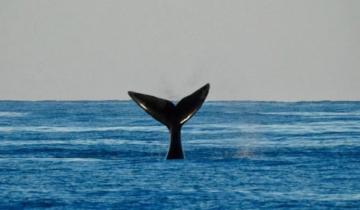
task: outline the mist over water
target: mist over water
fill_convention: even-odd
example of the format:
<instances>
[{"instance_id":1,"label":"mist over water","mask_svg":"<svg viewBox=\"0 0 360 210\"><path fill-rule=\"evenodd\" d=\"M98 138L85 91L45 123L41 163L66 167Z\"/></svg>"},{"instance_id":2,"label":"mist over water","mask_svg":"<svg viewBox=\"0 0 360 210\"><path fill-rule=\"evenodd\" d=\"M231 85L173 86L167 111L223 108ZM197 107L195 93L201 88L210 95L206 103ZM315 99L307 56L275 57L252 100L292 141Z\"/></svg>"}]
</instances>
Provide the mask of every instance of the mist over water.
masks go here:
<instances>
[{"instance_id":1,"label":"mist over water","mask_svg":"<svg viewBox=\"0 0 360 210\"><path fill-rule=\"evenodd\" d=\"M217 209L356 209L360 204L360 102L302 102L294 103L272 102L206 102L196 115L184 125L182 132L183 144L186 160L165 161L168 145L168 133L166 127L155 121L131 101L82 101L74 102L64 101L28 102L0 101L0 209L43 208L60 209Z\"/></svg>"}]
</instances>

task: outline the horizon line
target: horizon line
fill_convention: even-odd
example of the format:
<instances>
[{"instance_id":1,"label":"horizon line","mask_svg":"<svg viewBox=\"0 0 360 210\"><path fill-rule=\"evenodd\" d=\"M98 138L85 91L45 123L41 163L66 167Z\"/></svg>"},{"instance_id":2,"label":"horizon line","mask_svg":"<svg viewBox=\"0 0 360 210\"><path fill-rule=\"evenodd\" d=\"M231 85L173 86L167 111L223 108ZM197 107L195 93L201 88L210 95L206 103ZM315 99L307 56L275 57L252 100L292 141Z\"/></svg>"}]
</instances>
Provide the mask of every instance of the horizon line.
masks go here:
<instances>
[{"instance_id":1,"label":"horizon line","mask_svg":"<svg viewBox=\"0 0 360 210\"><path fill-rule=\"evenodd\" d=\"M204 102L263 102L272 103L270 102L279 103L300 103L305 102L309 103L313 102L317 103L322 102L360 102L360 99L345 99L347 100L342 99L336 100L330 99L308 100L268 100L236 99L209 99ZM33 99L35 100L29 99L0 99L0 102L107 102L117 102L115 101L122 102L130 102L133 100L129 99ZM170 101L174 102L178 102L175 100L170 100Z\"/></svg>"}]
</instances>

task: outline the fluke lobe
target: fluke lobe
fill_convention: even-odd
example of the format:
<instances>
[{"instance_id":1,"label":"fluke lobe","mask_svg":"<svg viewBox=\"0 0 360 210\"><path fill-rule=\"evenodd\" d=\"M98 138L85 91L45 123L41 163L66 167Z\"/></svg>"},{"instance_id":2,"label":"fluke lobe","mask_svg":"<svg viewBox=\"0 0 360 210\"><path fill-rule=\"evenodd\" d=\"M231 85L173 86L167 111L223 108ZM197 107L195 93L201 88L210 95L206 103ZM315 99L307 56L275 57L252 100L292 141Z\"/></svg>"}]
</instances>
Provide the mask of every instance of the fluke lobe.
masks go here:
<instances>
[{"instance_id":1,"label":"fluke lobe","mask_svg":"<svg viewBox=\"0 0 360 210\"><path fill-rule=\"evenodd\" d=\"M210 86L208 83L193 93L181 99L175 106L171 101L164 99L144 94L138 93L131 91L128 92L129 96L143 109L154 118L163 124L169 129L170 135L170 144L168 152L166 159L183 159L184 157L182 149L181 138L181 131L182 125L190 119L197 111L201 106L205 100L208 94Z\"/></svg>"}]
</instances>

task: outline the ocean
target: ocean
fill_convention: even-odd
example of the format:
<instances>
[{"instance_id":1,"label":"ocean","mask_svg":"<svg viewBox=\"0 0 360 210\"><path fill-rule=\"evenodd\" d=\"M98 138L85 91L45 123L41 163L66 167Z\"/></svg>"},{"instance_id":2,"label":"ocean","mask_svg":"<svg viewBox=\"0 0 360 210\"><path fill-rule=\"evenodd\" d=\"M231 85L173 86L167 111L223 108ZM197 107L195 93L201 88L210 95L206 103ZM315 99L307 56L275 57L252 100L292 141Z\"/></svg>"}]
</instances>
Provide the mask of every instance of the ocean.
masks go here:
<instances>
[{"instance_id":1,"label":"ocean","mask_svg":"<svg viewBox=\"0 0 360 210\"><path fill-rule=\"evenodd\" d=\"M185 155L185 160L165 160L169 142L169 135L166 128L143 111L133 101L0 101L0 209L360 209L360 102L332 101L304 102L209 101L205 102L199 112L185 124L182 130L182 142Z\"/></svg>"}]
</instances>

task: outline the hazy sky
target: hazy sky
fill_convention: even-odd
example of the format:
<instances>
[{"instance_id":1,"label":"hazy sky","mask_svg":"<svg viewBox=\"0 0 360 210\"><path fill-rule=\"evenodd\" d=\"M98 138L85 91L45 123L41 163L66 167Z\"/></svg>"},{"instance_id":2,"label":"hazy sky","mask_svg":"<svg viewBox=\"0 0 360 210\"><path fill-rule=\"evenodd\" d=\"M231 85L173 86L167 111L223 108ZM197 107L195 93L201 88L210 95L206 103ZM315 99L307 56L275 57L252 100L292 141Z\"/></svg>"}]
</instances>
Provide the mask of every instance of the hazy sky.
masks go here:
<instances>
[{"instance_id":1,"label":"hazy sky","mask_svg":"<svg viewBox=\"0 0 360 210\"><path fill-rule=\"evenodd\" d=\"M24 99L29 100L62 99L128 99L127 90L134 90L172 99L179 98L191 92L207 82L211 84L209 99L256 100L360 100L360 0L280 0L276 1L238 0L199 1L193 0L164 1L143 0L115 1L103 0L63 0L59 1L41 0L0 0L0 99Z\"/></svg>"}]
</instances>

